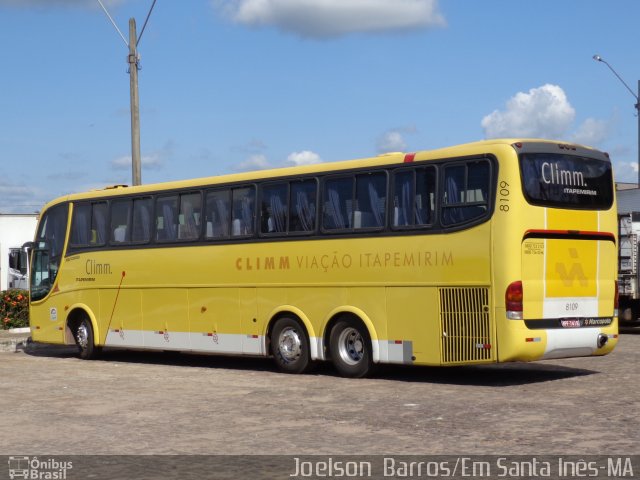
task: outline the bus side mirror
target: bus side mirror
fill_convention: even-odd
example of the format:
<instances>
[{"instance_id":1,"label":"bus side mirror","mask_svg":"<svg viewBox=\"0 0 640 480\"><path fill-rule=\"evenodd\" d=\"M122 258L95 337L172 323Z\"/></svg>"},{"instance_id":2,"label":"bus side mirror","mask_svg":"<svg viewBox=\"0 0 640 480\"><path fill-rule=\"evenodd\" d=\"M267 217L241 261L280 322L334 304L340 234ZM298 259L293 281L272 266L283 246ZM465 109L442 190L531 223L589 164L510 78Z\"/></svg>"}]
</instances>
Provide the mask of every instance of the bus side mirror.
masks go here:
<instances>
[{"instance_id":1,"label":"bus side mirror","mask_svg":"<svg viewBox=\"0 0 640 480\"><path fill-rule=\"evenodd\" d=\"M26 242L22 245L22 249L26 254L27 257L26 262L26 274L28 278L27 285L26 289L30 288L31 278L31 263L30 265L31 257L31 253L35 247L35 243L31 241L30 242Z\"/></svg>"}]
</instances>

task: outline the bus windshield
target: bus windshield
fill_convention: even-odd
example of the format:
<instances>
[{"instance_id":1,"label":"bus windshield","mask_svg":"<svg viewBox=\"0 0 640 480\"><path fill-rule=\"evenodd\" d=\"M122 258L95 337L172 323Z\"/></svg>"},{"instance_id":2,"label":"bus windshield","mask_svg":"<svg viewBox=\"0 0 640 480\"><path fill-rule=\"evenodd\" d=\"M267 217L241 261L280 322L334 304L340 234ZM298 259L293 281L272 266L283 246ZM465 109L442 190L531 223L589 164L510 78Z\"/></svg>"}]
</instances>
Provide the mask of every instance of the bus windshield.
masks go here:
<instances>
[{"instance_id":1,"label":"bus windshield","mask_svg":"<svg viewBox=\"0 0 640 480\"><path fill-rule=\"evenodd\" d=\"M68 206L65 204L54 207L42 217L36 239L32 260L31 291L31 297L34 301L46 297L53 285L56 278L63 251L66 231Z\"/></svg>"},{"instance_id":2,"label":"bus windshield","mask_svg":"<svg viewBox=\"0 0 640 480\"><path fill-rule=\"evenodd\" d=\"M520 156L520 165L525 195L530 204L553 207L607 210L611 207L613 200L613 189L611 165L608 161L585 157L562 154L538 153L525 153Z\"/></svg>"}]
</instances>

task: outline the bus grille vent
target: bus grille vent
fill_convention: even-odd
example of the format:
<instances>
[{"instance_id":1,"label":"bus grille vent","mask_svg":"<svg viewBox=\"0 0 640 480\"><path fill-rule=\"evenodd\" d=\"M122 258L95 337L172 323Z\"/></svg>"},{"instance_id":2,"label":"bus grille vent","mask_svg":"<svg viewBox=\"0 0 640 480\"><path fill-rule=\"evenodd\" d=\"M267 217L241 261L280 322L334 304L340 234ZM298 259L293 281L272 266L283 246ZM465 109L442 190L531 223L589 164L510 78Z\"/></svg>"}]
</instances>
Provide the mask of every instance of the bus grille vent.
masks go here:
<instances>
[{"instance_id":1,"label":"bus grille vent","mask_svg":"<svg viewBox=\"0 0 640 480\"><path fill-rule=\"evenodd\" d=\"M439 288L442 349L441 352L443 364L453 364L474 361L490 361L493 357L493 346L491 342L491 336L489 297L489 289L472 287Z\"/></svg>"}]
</instances>

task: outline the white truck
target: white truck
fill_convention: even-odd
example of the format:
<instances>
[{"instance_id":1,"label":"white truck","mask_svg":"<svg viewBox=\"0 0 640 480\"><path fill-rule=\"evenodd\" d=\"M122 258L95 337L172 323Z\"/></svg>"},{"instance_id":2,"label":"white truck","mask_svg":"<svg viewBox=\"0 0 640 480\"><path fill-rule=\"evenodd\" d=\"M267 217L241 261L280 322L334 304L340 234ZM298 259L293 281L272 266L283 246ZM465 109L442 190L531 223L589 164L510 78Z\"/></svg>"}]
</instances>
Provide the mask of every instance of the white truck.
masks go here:
<instances>
[{"instance_id":1,"label":"white truck","mask_svg":"<svg viewBox=\"0 0 640 480\"><path fill-rule=\"evenodd\" d=\"M0 214L0 292L12 288L28 289L27 260L26 254L22 248L23 244L33 240L38 218L38 214Z\"/></svg>"},{"instance_id":2,"label":"white truck","mask_svg":"<svg viewBox=\"0 0 640 480\"><path fill-rule=\"evenodd\" d=\"M622 325L640 325L640 198L640 188L617 191L619 242L618 284L619 298L619 320Z\"/></svg>"}]
</instances>

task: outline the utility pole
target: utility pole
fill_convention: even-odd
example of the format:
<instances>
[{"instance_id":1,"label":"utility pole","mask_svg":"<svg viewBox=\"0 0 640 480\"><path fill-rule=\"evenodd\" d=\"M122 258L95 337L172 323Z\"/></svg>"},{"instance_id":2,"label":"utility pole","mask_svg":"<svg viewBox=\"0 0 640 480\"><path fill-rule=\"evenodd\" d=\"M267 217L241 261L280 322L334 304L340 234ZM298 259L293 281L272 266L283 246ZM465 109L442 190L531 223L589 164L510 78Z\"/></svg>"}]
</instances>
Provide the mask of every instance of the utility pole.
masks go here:
<instances>
[{"instance_id":1,"label":"utility pole","mask_svg":"<svg viewBox=\"0 0 640 480\"><path fill-rule=\"evenodd\" d=\"M132 166L132 185L141 185L141 168L140 125L138 84L139 55L138 57L137 48L157 0L153 0L139 36L137 36L135 19L130 17L129 24L129 40L128 42L118 27L101 0L97 0L101 7L129 50L127 61L129 65L130 83L131 134Z\"/></svg>"},{"instance_id":2,"label":"utility pole","mask_svg":"<svg viewBox=\"0 0 640 480\"><path fill-rule=\"evenodd\" d=\"M631 94L635 98L636 102L634 106L636 110L636 115L638 119L638 160L637 158L638 166L638 186L640 189L640 80L638 80L638 88L637 93L632 90L612 66L604 59L599 55L595 54L592 58L597 61L605 64L611 71L615 75Z\"/></svg>"},{"instance_id":3,"label":"utility pole","mask_svg":"<svg viewBox=\"0 0 640 480\"><path fill-rule=\"evenodd\" d=\"M129 53L128 57L130 80L131 130L132 166L132 182L133 186L141 184L141 168L140 135L139 103L138 84L138 65L137 42L136 23L134 18L130 18L129 23Z\"/></svg>"}]
</instances>

